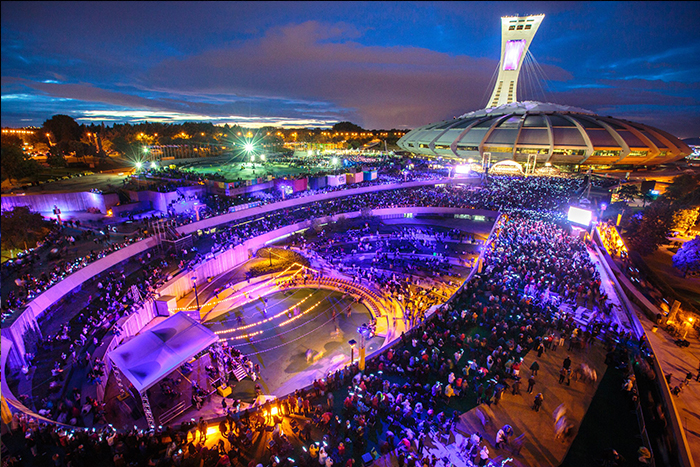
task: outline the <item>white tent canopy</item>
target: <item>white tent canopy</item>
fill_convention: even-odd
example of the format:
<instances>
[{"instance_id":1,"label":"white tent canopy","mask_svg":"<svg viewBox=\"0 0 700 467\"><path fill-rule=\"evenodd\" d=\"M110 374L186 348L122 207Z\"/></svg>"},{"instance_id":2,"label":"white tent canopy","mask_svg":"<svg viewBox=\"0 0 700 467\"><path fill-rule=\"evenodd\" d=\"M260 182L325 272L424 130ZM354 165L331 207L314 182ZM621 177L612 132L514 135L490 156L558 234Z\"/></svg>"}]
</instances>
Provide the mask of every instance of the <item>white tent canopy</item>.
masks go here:
<instances>
[{"instance_id":1,"label":"white tent canopy","mask_svg":"<svg viewBox=\"0 0 700 467\"><path fill-rule=\"evenodd\" d=\"M135 337L109 353L109 357L140 393L148 389L198 353L219 340L216 334L183 313L177 313L159 324Z\"/></svg>"}]
</instances>

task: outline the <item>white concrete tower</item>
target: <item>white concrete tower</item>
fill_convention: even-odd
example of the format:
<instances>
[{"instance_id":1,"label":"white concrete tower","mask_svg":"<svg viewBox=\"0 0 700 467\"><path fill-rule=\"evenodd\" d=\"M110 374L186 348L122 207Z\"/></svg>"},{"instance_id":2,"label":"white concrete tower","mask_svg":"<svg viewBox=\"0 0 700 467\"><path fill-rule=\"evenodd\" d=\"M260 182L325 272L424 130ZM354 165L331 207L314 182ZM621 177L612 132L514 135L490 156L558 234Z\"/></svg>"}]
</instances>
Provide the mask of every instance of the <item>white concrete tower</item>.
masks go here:
<instances>
[{"instance_id":1,"label":"white concrete tower","mask_svg":"<svg viewBox=\"0 0 700 467\"><path fill-rule=\"evenodd\" d=\"M522 17L502 17L502 39L501 56L497 81L487 107L495 107L517 101L517 86L522 64L531 42L545 14Z\"/></svg>"}]
</instances>

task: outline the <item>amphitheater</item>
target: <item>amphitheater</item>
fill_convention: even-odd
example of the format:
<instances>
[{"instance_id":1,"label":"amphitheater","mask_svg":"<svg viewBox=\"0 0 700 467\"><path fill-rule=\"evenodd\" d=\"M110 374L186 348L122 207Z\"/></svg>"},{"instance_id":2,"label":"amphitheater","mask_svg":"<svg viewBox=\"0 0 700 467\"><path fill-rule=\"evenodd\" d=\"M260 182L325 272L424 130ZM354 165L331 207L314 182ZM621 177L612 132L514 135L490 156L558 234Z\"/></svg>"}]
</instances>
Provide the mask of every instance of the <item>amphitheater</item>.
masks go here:
<instances>
[{"instance_id":1,"label":"amphitheater","mask_svg":"<svg viewBox=\"0 0 700 467\"><path fill-rule=\"evenodd\" d=\"M110 401L117 406L110 410L115 426L129 426L134 421L123 417L142 404L153 413L135 421L140 426L180 422L191 418L188 400L169 401L160 408L148 402L148 396L160 400L157 383L180 370L180 365L203 355L212 343L228 341L249 356L261 355L263 393L279 397L309 385L315 380L348 364L352 350L347 342L352 338L360 340L356 328L371 322L375 325L374 336L363 350L368 358L395 342L408 327L397 299L388 296L371 283L354 281L352 277L317 258L309 265L290 268L250 279L244 275L254 253L307 229L314 223L331 224L339 219L350 220L364 218L368 213L357 211L338 214L284 226L212 255L191 270L182 270L158 288L153 298L143 301L139 308L116 323L109 323L110 331L91 356L104 362L106 375L96 384L85 381L81 392L99 401ZM44 419L25 405L9 386L5 372L16 373L26 362L25 335L29 330L42 336L52 333L62 318L55 305L92 286L109 271L119 270L139 255L162 247L158 238L151 237L128 246L80 269L32 300L24 311L5 323L2 330L3 398L18 409ZM315 202L377 191L403 189L445 183L477 183L478 179L444 179L425 182L377 185L303 197L223 215L178 227L177 231L183 236L199 232L212 232L221 227L263 217L280 210L308 206ZM146 357L150 343L138 343L138 369L131 371L119 354L127 351L129 342L152 331L157 333L165 319L185 314L190 322L173 326L200 325L202 332L188 336L192 346L175 358L172 345L164 342L153 347L154 357ZM372 210L372 218L402 220L425 216L441 219L478 218L481 243L487 239L489 230L497 219L498 212L458 208L403 207ZM204 368L212 363L204 358L179 390L184 391L197 376L200 386L209 387L212 383ZM239 374L238 395L244 399L253 393L253 381L248 374ZM335 320L321 318L333 314L343 315L351 308L350 318L334 329ZM318 319L327 325L308 328L307 322ZM313 366L303 361L307 350L312 350ZM20 381L20 392L26 392L26 381ZM465 267L463 280L473 269ZM291 309L296 309L300 316L290 316ZM233 323L239 314L245 322Z\"/></svg>"}]
</instances>

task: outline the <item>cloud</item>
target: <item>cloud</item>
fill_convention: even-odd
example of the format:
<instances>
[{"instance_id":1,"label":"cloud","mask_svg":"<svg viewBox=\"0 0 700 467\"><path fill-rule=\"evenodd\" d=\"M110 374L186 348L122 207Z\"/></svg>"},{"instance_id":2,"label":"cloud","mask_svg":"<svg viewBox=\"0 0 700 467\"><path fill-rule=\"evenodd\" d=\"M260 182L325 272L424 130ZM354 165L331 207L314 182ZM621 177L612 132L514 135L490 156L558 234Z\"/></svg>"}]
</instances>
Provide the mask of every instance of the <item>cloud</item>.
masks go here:
<instances>
[{"instance_id":1,"label":"cloud","mask_svg":"<svg viewBox=\"0 0 700 467\"><path fill-rule=\"evenodd\" d=\"M6 106L12 101L12 117L21 111L20 98L35 115L55 109L63 98L71 101L62 112L87 119L143 119L169 121L208 119L215 122L308 122L317 126L348 119L369 128L414 127L484 107L498 60L497 15L512 10L513 4L468 8L447 4L425 4L407 12L394 4L356 4L349 13L346 6L306 3L289 8L283 4L265 4L266 14L260 14L260 4L228 4L191 15L142 3L131 9L77 5L31 15L32 22L20 23L32 7L24 6L3 20L3 124L10 115ZM688 126L688 113L698 108L698 84L691 59L698 44L651 40L642 43L624 29L613 48L607 47L610 37L592 30L586 15L605 20L606 32L612 17L595 10L604 6L539 4L552 22L539 31L533 51L543 61L532 68L537 73L522 77L519 92L520 99L536 98L603 111L611 115L639 113L669 131ZM84 34L60 36L53 41L56 18L85 26ZM150 28L141 25L157 13L159 20ZM544 96L538 94L539 84L554 89ZM549 80L548 84L532 79L543 73ZM111 17L104 26L91 18ZM379 26L377 20L383 17L395 18ZM324 21L303 21L310 17L328 19ZM86 44L83 35L92 37Z\"/></svg>"},{"instance_id":2,"label":"cloud","mask_svg":"<svg viewBox=\"0 0 700 467\"><path fill-rule=\"evenodd\" d=\"M311 21L271 30L262 38L238 43L185 58L165 60L148 71L139 81L142 88L162 92L189 92L202 95L213 94L230 94L272 98L319 100L330 103L361 119L360 123L371 128L378 128L404 125L413 126L483 106L488 82L497 64L495 60L473 58L463 55L451 55L422 48L365 46L351 41L338 42L343 30L333 25Z\"/></svg>"}]
</instances>

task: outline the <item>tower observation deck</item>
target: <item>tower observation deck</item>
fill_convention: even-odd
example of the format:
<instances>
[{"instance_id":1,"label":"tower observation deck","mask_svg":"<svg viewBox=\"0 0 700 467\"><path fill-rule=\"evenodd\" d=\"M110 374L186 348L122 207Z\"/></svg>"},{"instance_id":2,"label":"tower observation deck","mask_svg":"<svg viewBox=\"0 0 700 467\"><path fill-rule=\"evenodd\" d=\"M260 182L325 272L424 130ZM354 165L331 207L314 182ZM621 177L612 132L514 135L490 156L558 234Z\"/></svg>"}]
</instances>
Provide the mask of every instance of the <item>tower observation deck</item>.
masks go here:
<instances>
[{"instance_id":1,"label":"tower observation deck","mask_svg":"<svg viewBox=\"0 0 700 467\"><path fill-rule=\"evenodd\" d=\"M518 81L523 62L530 45L545 15L541 14L521 17L502 17L502 37L501 54L498 77L487 107L492 108L518 101L517 96Z\"/></svg>"}]
</instances>

